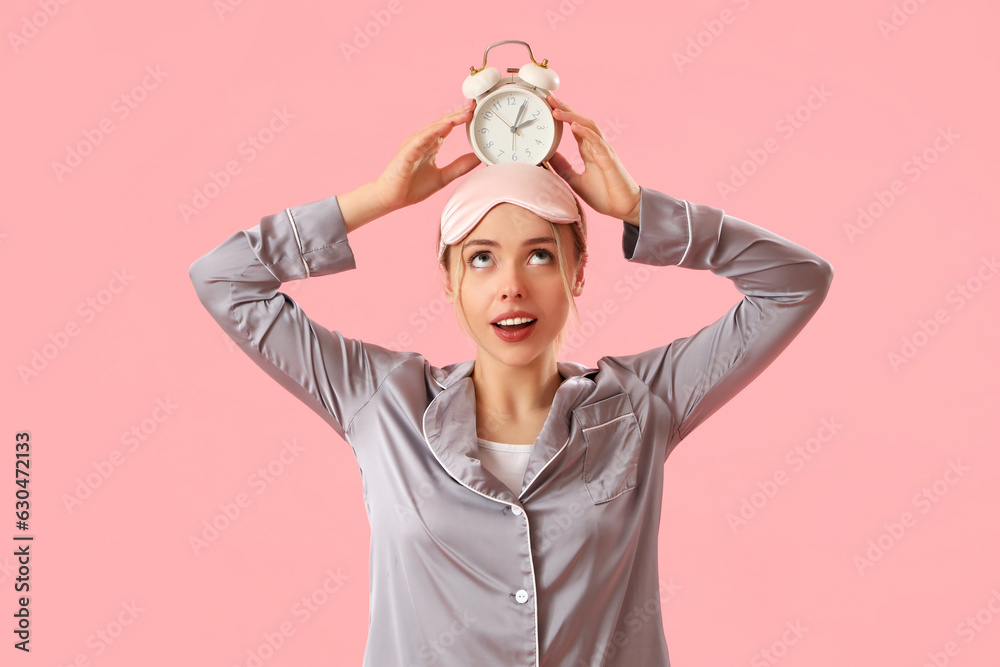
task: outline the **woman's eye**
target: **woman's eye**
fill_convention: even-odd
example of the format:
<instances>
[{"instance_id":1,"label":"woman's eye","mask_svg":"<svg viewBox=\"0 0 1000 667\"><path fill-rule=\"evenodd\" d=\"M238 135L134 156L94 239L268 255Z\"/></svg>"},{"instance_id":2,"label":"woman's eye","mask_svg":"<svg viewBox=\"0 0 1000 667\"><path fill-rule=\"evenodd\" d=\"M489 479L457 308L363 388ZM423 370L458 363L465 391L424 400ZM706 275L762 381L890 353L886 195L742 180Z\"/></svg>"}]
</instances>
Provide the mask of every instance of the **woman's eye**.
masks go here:
<instances>
[{"instance_id":1,"label":"woman's eye","mask_svg":"<svg viewBox=\"0 0 1000 667\"><path fill-rule=\"evenodd\" d=\"M551 261L552 257L553 257L551 253L549 251L539 249L541 250L537 250L532 254L536 256L540 254L547 258ZM549 263L551 262L547 262L545 263Z\"/></svg>"},{"instance_id":2,"label":"woman's eye","mask_svg":"<svg viewBox=\"0 0 1000 667\"><path fill-rule=\"evenodd\" d=\"M469 257L468 265L479 268L475 263L476 257L489 257L488 253L482 252L481 253L477 253Z\"/></svg>"},{"instance_id":3,"label":"woman's eye","mask_svg":"<svg viewBox=\"0 0 1000 667\"><path fill-rule=\"evenodd\" d=\"M485 268L485 265L476 263L477 258L489 258L490 254L487 252L480 252L470 256L467 264L475 268ZM539 262L542 264L551 264L554 256L548 250L542 249L538 249L533 251L531 256L536 258L539 254L547 261Z\"/></svg>"}]
</instances>

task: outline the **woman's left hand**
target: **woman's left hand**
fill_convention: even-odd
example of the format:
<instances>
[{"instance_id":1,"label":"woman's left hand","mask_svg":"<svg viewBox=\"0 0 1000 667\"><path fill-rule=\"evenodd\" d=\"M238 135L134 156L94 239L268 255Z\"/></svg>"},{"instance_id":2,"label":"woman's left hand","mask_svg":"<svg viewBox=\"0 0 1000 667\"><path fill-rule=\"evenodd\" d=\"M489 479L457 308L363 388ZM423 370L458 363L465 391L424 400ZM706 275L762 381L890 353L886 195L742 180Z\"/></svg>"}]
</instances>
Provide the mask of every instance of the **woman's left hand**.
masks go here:
<instances>
[{"instance_id":1,"label":"woman's left hand","mask_svg":"<svg viewBox=\"0 0 1000 667\"><path fill-rule=\"evenodd\" d=\"M641 190L622 164L614 150L608 143L594 121L571 111L569 107L549 93L546 99L553 108L553 115L556 120L568 122L578 142L580 154L584 162L584 171L580 173L574 172L568 160L557 151L548 162L553 168L590 207L599 213L623 220L638 226Z\"/></svg>"}]
</instances>

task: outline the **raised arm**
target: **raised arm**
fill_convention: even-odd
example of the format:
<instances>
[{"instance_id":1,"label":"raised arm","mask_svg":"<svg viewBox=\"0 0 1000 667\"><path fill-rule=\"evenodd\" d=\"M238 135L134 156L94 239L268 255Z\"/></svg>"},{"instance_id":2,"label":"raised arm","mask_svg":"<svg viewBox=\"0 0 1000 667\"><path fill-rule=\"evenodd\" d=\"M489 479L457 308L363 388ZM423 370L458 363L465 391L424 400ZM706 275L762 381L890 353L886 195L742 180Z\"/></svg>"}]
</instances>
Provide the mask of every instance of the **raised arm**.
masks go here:
<instances>
[{"instance_id":1,"label":"raised arm","mask_svg":"<svg viewBox=\"0 0 1000 667\"><path fill-rule=\"evenodd\" d=\"M774 233L709 206L693 204L643 186L638 227L623 220L623 253L629 261L652 265L708 270L730 279L744 297L718 320L691 335L650 351L612 359L635 374L669 409L676 423L680 441L758 376L791 342L820 307L831 285L833 270L829 262L805 248Z\"/></svg>"},{"instance_id":2,"label":"raised arm","mask_svg":"<svg viewBox=\"0 0 1000 667\"><path fill-rule=\"evenodd\" d=\"M212 317L258 366L322 417L345 439L352 419L393 369L406 358L404 354L346 337L311 320L292 298L278 290L283 282L327 275L356 268L355 259L347 238L347 227L336 195L263 217L257 226L237 232L191 265L189 274L199 298ZM369 204L352 202L352 210L365 217ZM363 217L353 217L351 226L360 226ZM357 202L358 190L344 200Z\"/></svg>"},{"instance_id":3,"label":"raised arm","mask_svg":"<svg viewBox=\"0 0 1000 667\"><path fill-rule=\"evenodd\" d=\"M237 232L191 265L189 274L200 300L219 325L259 367L321 416L346 441L355 415L367 404L387 376L416 353L395 351L341 335L311 320L292 298L277 290L283 282L318 277L356 268L354 255L347 238L348 233L381 216L424 199L480 163L473 153L464 154L442 169L435 166L435 156L452 127L471 118L473 104L446 114L409 137L377 180L338 197L334 196L295 207L262 218L258 226Z\"/></svg>"},{"instance_id":4,"label":"raised arm","mask_svg":"<svg viewBox=\"0 0 1000 667\"><path fill-rule=\"evenodd\" d=\"M833 269L826 260L781 236L709 206L693 204L636 184L594 121L578 113L550 94L548 98L556 121L570 122L586 169L578 174L563 155L555 153L550 164L593 209L623 221L623 252L628 261L660 266L673 265L693 269L706 269L731 280L745 297L717 321L690 336L639 354L607 358L635 374L668 408L677 428L679 442L761 373L801 330L823 302L832 281Z\"/></svg>"}]
</instances>

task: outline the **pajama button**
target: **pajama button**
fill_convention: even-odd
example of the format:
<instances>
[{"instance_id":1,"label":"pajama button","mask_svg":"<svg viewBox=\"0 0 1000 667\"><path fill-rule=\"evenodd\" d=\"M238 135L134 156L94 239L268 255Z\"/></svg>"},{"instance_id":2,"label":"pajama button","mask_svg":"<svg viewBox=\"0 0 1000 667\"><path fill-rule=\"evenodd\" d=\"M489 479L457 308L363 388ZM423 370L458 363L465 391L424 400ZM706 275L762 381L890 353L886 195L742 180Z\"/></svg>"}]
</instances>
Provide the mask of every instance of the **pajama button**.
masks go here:
<instances>
[{"instance_id":1,"label":"pajama button","mask_svg":"<svg viewBox=\"0 0 1000 667\"><path fill-rule=\"evenodd\" d=\"M516 506L512 506L512 512L515 516L519 516L523 514L523 510L518 506L514 505Z\"/></svg>"},{"instance_id":2,"label":"pajama button","mask_svg":"<svg viewBox=\"0 0 1000 667\"><path fill-rule=\"evenodd\" d=\"M528 597L527 591L523 589L516 591L515 597L516 601L523 604L527 601Z\"/></svg>"}]
</instances>

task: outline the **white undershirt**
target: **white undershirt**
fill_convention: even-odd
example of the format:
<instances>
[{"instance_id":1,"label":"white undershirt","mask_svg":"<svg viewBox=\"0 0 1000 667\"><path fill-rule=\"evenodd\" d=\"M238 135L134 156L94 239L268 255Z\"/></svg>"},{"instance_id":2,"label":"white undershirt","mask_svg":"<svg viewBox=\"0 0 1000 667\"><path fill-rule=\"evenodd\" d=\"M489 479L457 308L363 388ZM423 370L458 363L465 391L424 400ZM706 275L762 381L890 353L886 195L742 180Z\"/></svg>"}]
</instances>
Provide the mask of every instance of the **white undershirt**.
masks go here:
<instances>
[{"instance_id":1,"label":"white undershirt","mask_svg":"<svg viewBox=\"0 0 1000 667\"><path fill-rule=\"evenodd\" d=\"M479 456L483 466L510 488L517 497L520 493L523 479L533 444L517 444L501 443L478 438Z\"/></svg>"}]
</instances>

